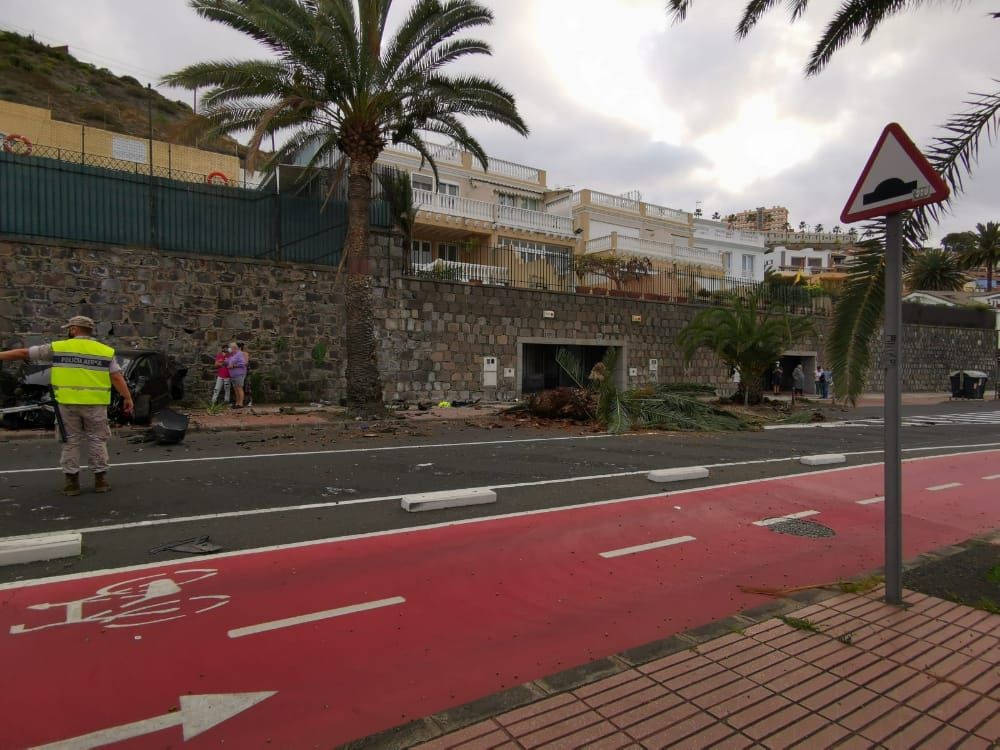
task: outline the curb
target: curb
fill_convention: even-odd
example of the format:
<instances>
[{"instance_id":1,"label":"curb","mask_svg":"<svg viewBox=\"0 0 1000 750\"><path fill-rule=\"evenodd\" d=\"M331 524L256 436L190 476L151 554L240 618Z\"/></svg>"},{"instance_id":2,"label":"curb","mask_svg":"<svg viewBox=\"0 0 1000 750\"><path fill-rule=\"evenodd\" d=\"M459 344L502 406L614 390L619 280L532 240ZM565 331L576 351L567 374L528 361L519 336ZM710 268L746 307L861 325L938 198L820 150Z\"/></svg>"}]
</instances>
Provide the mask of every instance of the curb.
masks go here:
<instances>
[{"instance_id":1,"label":"curb","mask_svg":"<svg viewBox=\"0 0 1000 750\"><path fill-rule=\"evenodd\" d=\"M441 737L511 710L576 689L596 681L688 649L696 649L698 645L842 594L840 590L818 587L797 592L693 629L514 687L495 694L340 745L338 750L404 750L417 744ZM904 562L904 572L956 554L977 545L986 544L1000 545L1000 529L961 543L925 553ZM882 567L845 579L845 583L863 580L884 573Z\"/></svg>"}]
</instances>

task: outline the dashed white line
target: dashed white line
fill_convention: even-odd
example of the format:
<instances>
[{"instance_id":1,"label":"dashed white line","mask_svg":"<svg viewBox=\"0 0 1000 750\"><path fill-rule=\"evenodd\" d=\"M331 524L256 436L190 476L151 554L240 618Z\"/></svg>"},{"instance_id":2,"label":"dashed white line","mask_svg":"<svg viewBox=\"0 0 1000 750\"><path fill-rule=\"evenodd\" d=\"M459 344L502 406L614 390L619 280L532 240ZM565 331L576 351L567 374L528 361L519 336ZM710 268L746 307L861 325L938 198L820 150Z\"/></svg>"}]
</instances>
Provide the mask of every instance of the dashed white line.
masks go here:
<instances>
[{"instance_id":1,"label":"dashed white line","mask_svg":"<svg viewBox=\"0 0 1000 750\"><path fill-rule=\"evenodd\" d=\"M885 498L882 496L856 501L857 504L864 505L874 504L879 503L884 503Z\"/></svg>"},{"instance_id":2,"label":"dashed white line","mask_svg":"<svg viewBox=\"0 0 1000 750\"><path fill-rule=\"evenodd\" d=\"M807 510L809 511L804 511L777 517L764 519L753 523L753 525L760 526L769 526L787 521L811 516L819 514L819 511L813 510Z\"/></svg>"},{"instance_id":3,"label":"dashed white line","mask_svg":"<svg viewBox=\"0 0 1000 750\"><path fill-rule=\"evenodd\" d=\"M1000 479L1000 474L996 474L994 475L990 475L982 477L983 480L993 480Z\"/></svg>"},{"instance_id":4,"label":"dashed white line","mask_svg":"<svg viewBox=\"0 0 1000 750\"><path fill-rule=\"evenodd\" d=\"M228 637L236 638L317 621L394 605L405 603L405 598L398 596L389 598L318 612L258 624L235 629L228 631Z\"/></svg>"},{"instance_id":5,"label":"dashed white line","mask_svg":"<svg viewBox=\"0 0 1000 750\"><path fill-rule=\"evenodd\" d=\"M604 558L613 558L622 556L680 544L697 540L692 536L683 536L649 543L600 553L600 556Z\"/></svg>"},{"instance_id":6,"label":"dashed white line","mask_svg":"<svg viewBox=\"0 0 1000 750\"><path fill-rule=\"evenodd\" d=\"M928 491L940 491L957 487L963 486L962 483L954 482L940 485L932 486L925 488Z\"/></svg>"}]
</instances>

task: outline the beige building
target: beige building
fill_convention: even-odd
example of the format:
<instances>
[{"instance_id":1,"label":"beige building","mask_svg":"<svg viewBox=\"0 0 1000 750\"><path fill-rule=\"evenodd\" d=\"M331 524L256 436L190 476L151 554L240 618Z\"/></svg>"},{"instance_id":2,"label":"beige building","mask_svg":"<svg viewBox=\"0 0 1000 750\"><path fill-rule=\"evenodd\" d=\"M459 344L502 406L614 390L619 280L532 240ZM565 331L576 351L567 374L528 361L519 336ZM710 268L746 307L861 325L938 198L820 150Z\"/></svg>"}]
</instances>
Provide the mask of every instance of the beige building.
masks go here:
<instances>
[{"instance_id":1,"label":"beige building","mask_svg":"<svg viewBox=\"0 0 1000 750\"><path fill-rule=\"evenodd\" d=\"M789 212L786 208L779 206L768 208L760 207L728 215L724 219L729 228L740 231L763 232L784 232L789 228L788 221Z\"/></svg>"},{"instance_id":2,"label":"beige building","mask_svg":"<svg viewBox=\"0 0 1000 750\"><path fill-rule=\"evenodd\" d=\"M145 174L149 173L151 142L152 146L152 163L155 174L183 180L210 181L219 184L243 184L239 157L161 141L144 139L107 130L53 119L50 110L0 100L0 147L7 151Z\"/></svg>"}]
</instances>

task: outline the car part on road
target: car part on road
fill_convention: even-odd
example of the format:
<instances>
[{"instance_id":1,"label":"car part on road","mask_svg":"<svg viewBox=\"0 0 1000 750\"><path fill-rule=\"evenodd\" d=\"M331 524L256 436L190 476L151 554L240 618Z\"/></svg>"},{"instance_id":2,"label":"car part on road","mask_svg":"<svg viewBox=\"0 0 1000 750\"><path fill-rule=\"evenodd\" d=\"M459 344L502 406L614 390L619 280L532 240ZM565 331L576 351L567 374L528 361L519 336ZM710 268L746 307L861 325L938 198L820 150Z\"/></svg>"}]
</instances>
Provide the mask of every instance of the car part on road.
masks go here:
<instances>
[{"instance_id":1,"label":"car part on road","mask_svg":"<svg viewBox=\"0 0 1000 750\"><path fill-rule=\"evenodd\" d=\"M176 412L168 408L163 408L154 415L151 420L151 432L156 443L160 445L171 445L179 443L184 439L188 426L189 420L188 416Z\"/></svg>"},{"instance_id":2,"label":"car part on road","mask_svg":"<svg viewBox=\"0 0 1000 750\"><path fill-rule=\"evenodd\" d=\"M668 469L650 471L646 476L649 481L660 483L707 478L709 475L709 470L704 467L680 467Z\"/></svg>"},{"instance_id":3,"label":"car part on road","mask_svg":"<svg viewBox=\"0 0 1000 750\"><path fill-rule=\"evenodd\" d=\"M223 547L210 541L208 534L203 536L169 542L150 549L148 554L154 554L165 551L170 551L183 552L193 554L208 554L220 551Z\"/></svg>"}]
</instances>

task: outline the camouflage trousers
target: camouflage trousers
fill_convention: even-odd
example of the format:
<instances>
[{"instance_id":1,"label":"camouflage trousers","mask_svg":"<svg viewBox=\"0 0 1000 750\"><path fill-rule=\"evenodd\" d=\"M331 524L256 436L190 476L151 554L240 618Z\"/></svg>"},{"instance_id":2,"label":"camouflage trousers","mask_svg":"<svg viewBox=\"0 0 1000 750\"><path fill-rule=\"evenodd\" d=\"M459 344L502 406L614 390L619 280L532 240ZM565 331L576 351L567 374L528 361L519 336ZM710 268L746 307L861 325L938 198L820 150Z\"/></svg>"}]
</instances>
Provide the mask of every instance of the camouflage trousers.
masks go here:
<instances>
[{"instance_id":1,"label":"camouflage trousers","mask_svg":"<svg viewBox=\"0 0 1000 750\"><path fill-rule=\"evenodd\" d=\"M94 473L107 472L109 461L107 443L111 436L106 406L61 405L59 406L66 433L66 441L63 445L61 464L63 472L67 474L77 474L80 470L80 459L81 443L85 443L89 467Z\"/></svg>"}]
</instances>

